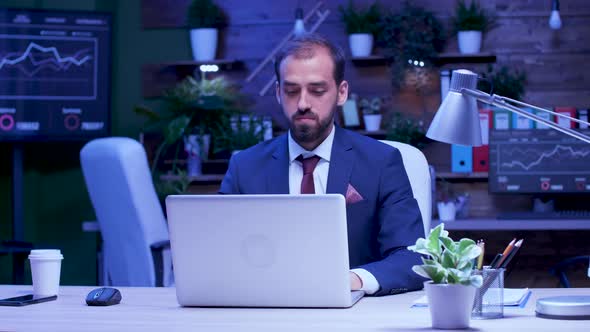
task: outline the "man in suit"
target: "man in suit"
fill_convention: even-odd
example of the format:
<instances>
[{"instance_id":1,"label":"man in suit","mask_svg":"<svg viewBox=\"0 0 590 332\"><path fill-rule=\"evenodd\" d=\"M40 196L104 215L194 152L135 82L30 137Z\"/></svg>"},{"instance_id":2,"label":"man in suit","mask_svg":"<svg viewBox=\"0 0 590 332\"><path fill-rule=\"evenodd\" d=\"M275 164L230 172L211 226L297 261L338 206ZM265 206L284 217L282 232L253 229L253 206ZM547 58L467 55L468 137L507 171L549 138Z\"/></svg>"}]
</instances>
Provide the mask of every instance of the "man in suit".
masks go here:
<instances>
[{"instance_id":1,"label":"man in suit","mask_svg":"<svg viewBox=\"0 0 590 332\"><path fill-rule=\"evenodd\" d=\"M364 290L367 294L380 295L396 294L421 288L423 280L411 270L412 265L421 264L418 254L408 251L406 247L414 244L417 238L424 236L421 216L398 150L375 140L338 127L333 123L337 107L343 105L348 95L348 83L343 79L344 69L344 55L340 49L318 35L306 35L291 42L278 53L275 60L276 84L276 97L289 121L289 132L272 140L266 141L233 156L221 186L220 194L263 194L340 193L346 197L348 230L351 290Z\"/></svg>"}]
</instances>

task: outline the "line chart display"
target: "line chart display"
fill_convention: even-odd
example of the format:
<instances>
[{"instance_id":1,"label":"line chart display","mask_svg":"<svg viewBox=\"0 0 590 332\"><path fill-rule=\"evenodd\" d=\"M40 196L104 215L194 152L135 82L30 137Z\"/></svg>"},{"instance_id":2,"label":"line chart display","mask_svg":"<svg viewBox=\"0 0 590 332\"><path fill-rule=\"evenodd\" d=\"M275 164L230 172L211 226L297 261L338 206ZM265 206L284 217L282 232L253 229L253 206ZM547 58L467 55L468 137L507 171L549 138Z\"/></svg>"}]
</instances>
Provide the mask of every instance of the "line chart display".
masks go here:
<instances>
[{"instance_id":1,"label":"line chart display","mask_svg":"<svg viewBox=\"0 0 590 332\"><path fill-rule=\"evenodd\" d=\"M490 134L490 190L494 192L518 192L535 193L562 192L567 193L578 192L590 192L590 145L559 132L551 130L531 129L533 130L492 130Z\"/></svg>"},{"instance_id":2,"label":"line chart display","mask_svg":"<svg viewBox=\"0 0 590 332\"><path fill-rule=\"evenodd\" d=\"M49 37L22 35L16 36L0 35L4 46L0 54L0 99L26 99L49 100L54 99L89 100L96 99L97 88L96 75L97 42L96 38L58 37Z\"/></svg>"},{"instance_id":3,"label":"line chart display","mask_svg":"<svg viewBox=\"0 0 590 332\"><path fill-rule=\"evenodd\" d=\"M111 18L110 14L93 12L17 9L0 9L0 141L42 141L83 140L109 135L110 130L110 78Z\"/></svg>"}]
</instances>

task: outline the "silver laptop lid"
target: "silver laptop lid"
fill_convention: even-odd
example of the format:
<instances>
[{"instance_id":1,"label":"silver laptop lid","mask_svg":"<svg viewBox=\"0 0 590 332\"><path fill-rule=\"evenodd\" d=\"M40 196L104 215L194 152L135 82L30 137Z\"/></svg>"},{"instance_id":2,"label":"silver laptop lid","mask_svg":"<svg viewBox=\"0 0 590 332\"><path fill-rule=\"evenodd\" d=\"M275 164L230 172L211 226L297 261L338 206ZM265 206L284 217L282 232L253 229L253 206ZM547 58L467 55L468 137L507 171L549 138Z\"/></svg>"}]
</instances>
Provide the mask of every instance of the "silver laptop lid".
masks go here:
<instances>
[{"instance_id":1,"label":"silver laptop lid","mask_svg":"<svg viewBox=\"0 0 590 332\"><path fill-rule=\"evenodd\" d=\"M178 303L185 306L250 306L273 307L347 307L351 305L345 200L341 194L317 195L188 195L168 196L166 202Z\"/></svg>"}]
</instances>

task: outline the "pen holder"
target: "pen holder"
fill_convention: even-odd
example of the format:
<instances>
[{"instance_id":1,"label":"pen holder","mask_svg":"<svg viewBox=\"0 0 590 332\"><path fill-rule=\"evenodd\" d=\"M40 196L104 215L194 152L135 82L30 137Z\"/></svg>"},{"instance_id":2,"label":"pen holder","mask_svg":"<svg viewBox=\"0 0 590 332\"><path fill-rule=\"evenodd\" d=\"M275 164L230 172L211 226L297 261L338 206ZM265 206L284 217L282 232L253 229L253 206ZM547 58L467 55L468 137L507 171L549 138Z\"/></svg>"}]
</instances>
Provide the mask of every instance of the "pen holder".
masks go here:
<instances>
[{"instance_id":1,"label":"pen holder","mask_svg":"<svg viewBox=\"0 0 590 332\"><path fill-rule=\"evenodd\" d=\"M482 270L475 270L471 273L474 275L481 275L483 279L483 283L481 287L476 290L474 304L471 317L474 319L486 319L503 318L504 273L504 269L484 269Z\"/></svg>"}]
</instances>

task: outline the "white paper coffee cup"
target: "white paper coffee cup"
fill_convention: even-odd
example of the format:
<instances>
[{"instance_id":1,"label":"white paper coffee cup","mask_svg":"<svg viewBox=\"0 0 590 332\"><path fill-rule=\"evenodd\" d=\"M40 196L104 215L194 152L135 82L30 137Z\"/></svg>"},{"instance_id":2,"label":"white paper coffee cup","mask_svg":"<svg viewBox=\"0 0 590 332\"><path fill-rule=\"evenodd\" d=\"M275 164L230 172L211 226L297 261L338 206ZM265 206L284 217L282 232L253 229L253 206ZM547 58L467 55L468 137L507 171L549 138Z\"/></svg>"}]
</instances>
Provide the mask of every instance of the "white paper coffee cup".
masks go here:
<instances>
[{"instance_id":1,"label":"white paper coffee cup","mask_svg":"<svg viewBox=\"0 0 590 332\"><path fill-rule=\"evenodd\" d=\"M61 263L63 256L59 250L55 249L45 249L41 250L31 250L29 257L31 268L33 287L33 295L48 296L58 295L60 281Z\"/></svg>"}]
</instances>

